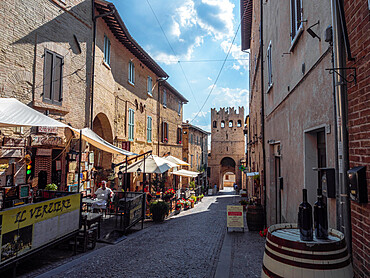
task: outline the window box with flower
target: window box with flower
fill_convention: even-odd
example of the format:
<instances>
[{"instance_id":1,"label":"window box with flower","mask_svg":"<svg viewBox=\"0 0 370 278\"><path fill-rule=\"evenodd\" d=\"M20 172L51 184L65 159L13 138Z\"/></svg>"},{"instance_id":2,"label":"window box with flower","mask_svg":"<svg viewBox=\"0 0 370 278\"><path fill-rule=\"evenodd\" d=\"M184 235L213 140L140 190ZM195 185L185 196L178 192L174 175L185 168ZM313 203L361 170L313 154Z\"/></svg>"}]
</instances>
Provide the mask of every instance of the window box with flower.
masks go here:
<instances>
[{"instance_id":1,"label":"window box with flower","mask_svg":"<svg viewBox=\"0 0 370 278\"><path fill-rule=\"evenodd\" d=\"M164 143L168 143L168 138L164 138L163 141Z\"/></svg>"}]
</instances>

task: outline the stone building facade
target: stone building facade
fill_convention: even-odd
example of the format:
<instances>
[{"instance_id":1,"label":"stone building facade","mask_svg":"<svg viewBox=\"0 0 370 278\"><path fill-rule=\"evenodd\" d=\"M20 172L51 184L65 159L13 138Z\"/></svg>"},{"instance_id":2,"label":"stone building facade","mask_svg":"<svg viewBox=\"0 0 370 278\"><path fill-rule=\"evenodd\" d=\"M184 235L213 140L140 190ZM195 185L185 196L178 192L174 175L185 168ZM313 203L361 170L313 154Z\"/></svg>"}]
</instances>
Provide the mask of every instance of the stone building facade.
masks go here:
<instances>
[{"instance_id":1,"label":"stone building facade","mask_svg":"<svg viewBox=\"0 0 370 278\"><path fill-rule=\"evenodd\" d=\"M27 105L58 120L68 123L77 128L84 128L88 122L88 114L91 70L92 38L91 1L77 0L68 1L68 4L63 1L15 1L0 1L0 25L2 32L2 38L0 44L0 98L15 98ZM42 188L48 183L55 183L59 186L65 183L66 159L62 153L67 144L70 134L65 135L64 130L39 128L10 128L1 130L2 149L7 148L22 148L21 152L15 152L9 157L2 152L0 164L15 163L17 169L14 182L6 185L25 184L25 170L23 157L27 153L31 156L33 163L34 177L38 179L38 187Z\"/></svg>"},{"instance_id":2,"label":"stone building facade","mask_svg":"<svg viewBox=\"0 0 370 278\"><path fill-rule=\"evenodd\" d=\"M205 131L198 127L191 124L187 121L187 122L182 124L182 136L183 142L182 160L190 164L190 166L184 167L191 171L199 172L198 180L198 184L205 186L207 185L207 178L208 156L208 137L210 133ZM183 184L187 184L189 180L188 178L183 178L184 182Z\"/></svg>"},{"instance_id":3,"label":"stone building facade","mask_svg":"<svg viewBox=\"0 0 370 278\"><path fill-rule=\"evenodd\" d=\"M369 2L365 0L357 0L355 1L346 1L344 6L350 44L352 55L356 60L352 62L347 62L347 67L355 67L357 70L357 82L348 83L348 121L349 143L349 167L366 166L366 175L368 199L370 201L370 84L370 46L369 42L370 34L370 23ZM369 203L358 203L351 200L352 247L353 264L356 277L370 277L370 252L369 248L370 230L370 207Z\"/></svg>"},{"instance_id":4,"label":"stone building facade","mask_svg":"<svg viewBox=\"0 0 370 278\"><path fill-rule=\"evenodd\" d=\"M168 75L163 70L130 35L114 6L108 2L96 0L95 5L96 16L112 13L106 16L97 19L95 69L93 121L93 130L106 140L121 148L140 154L150 151L154 154L161 156L168 153L181 159L183 145L177 139L178 128L181 130L183 106L187 101L181 94L166 81ZM112 162L112 155L96 150L97 164L103 168L109 168ZM122 162L126 157L118 155L113 158L113 162ZM133 182L135 184L135 177L131 177Z\"/></svg>"},{"instance_id":5,"label":"stone building facade","mask_svg":"<svg viewBox=\"0 0 370 278\"><path fill-rule=\"evenodd\" d=\"M306 188L308 192L308 200L312 205L316 200L316 194L320 176L313 168L336 168L335 143L334 103L332 77L326 69L331 68L331 46L323 39L327 27L331 24L330 9L330 1L323 1L314 5L306 1L295 1L292 7L289 2L267 2L263 7L263 72L264 83L263 85L264 103L266 166L265 164L266 180L267 225L283 222L297 222L297 207L302 201L302 189ZM329 226L336 229L336 198L328 198ZM312 29L321 39L312 36L305 30L319 21Z\"/></svg>"},{"instance_id":6,"label":"stone building facade","mask_svg":"<svg viewBox=\"0 0 370 278\"><path fill-rule=\"evenodd\" d=\"M210 175L210 185L218 184L217 185L219 189L223 189L223 185L222 183L224 176L227 172L231 172L235 174L236 183L240 186L242 183L242 173L239 168L244 160L245 156L244 118L244 107L239 107L238 112L232 107L230 108L222 108L218 111L215 109L211 109L211 123L212 127L211 132L211 151L209 159Z\"/></svg>"}]
</instances>

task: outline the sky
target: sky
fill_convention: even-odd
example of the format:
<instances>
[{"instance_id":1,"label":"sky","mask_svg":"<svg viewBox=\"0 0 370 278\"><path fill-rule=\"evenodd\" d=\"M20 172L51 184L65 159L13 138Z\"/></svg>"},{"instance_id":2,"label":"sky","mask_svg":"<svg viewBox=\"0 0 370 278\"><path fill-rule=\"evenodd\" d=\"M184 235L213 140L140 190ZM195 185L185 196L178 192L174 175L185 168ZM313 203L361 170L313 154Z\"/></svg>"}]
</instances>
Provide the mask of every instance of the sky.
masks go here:
<instances>
[{"instance_id":1,"label":"sky","mask_svg":"<svg viewBox=\"0 0 370 278\"><path fill-rule=\"evenodd\" d=\"M170 76L168 82L190 102L183 107L183 119L207 131L211 131L211 108L232 107L244 106L248 115L249 85L248 67L249 63L249 54L241 51L240 40L240 7L239 0L114 0L113 2L131 35L139 44L165 71ZM224 62L229 52L228 59Z\"/></svg>"}]
</instances>

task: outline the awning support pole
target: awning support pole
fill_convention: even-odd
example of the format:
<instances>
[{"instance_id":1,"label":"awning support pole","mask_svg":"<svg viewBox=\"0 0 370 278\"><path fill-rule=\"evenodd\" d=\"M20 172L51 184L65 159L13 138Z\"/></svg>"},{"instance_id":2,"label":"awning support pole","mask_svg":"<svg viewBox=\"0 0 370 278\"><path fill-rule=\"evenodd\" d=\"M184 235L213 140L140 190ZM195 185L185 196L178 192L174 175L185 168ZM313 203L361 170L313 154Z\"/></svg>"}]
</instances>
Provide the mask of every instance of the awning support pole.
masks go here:
<instances>
[{"instance_id":1,"label":"awning support pole","mask_svg":"<svg viewBox=\"0 0 370 278\"><path fill-rule=\"evenodd\" d=\"M81 172L81 168L82 152L82 129L80 130L79 147L79 155L78 172L78 185L77 192L80 192L80 186L81 178L80 176Z\"/></svg>"}]
</instances>

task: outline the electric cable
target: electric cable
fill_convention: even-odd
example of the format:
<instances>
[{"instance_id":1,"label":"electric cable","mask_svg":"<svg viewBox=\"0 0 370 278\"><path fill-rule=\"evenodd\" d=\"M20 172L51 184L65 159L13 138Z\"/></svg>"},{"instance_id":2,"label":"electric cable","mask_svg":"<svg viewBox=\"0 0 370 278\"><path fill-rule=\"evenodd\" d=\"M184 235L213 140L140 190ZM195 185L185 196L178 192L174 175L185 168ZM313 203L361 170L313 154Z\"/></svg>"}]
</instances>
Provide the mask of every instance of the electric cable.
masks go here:
<instances>
[{"instance_id":1,"label":"electric cable","mask_svg":"<svg viewBox=\"0 0 370 278\"><path fill-rule=\"evenodd\" d=\"M249 5L250 5L251 0L249 0L244 10L243 15L241 19L237 29L235 33L234 37L231 43L228 51L221 67L221 68L209 93L201 108L190 122L191 123L196 119L198 115L204 107L212 93L215 87L223 69L227 59L231 51L232 47L240 28L242 22L244 18Z\"/></svg>"}]
</instances>

